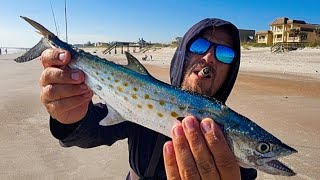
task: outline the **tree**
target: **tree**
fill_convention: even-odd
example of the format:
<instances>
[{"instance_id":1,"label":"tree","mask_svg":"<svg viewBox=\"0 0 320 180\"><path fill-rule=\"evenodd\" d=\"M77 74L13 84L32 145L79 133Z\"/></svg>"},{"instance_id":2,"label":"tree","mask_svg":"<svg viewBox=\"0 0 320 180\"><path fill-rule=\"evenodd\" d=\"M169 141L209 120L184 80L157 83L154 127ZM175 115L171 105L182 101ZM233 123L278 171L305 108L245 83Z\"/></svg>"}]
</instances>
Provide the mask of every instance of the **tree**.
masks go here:
<instances>
[{"instance_id":1,"label":"tree","mask_svg":"<svg viewBox=\"0 0 320 180\"><path fill-rule=\"evenodd\" d=\"M87 46L93 46L94 44L89 41L85 44L83 45Z\"/></svg>"},{"instance_id":2,"label":"tree","mask_svg":"<svg viewBox=\"0 0 320 180\"><path fill-rule=\"evenodd\" d=\"M316 26L315 30L314 31L315 34L317 39L320 38L320 26Z\"/></svg>"},{"instance_id":3,"label":"tree","mask_svg":"<svg viewBox=\"0 0 320 180\"><path fill-rule=\"evenodd\" d=\"M295 37L299 36L301 34L300 29L296 28L291 28L293 29L290 29L289 33L293 35L293 43L295 41Z\"/></svg>"}]
</instances>

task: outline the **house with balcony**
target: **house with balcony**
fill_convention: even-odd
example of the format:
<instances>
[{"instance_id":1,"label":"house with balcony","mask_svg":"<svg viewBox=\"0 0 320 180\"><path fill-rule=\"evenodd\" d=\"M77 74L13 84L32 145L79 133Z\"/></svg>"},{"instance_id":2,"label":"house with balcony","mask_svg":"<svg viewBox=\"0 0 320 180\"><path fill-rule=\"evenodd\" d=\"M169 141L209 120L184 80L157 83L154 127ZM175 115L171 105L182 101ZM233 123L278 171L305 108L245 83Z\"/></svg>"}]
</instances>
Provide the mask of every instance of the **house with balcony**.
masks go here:
<instances>
[{"instance_id":1,"label":"house with balcony","mask_svg":"<svg viewBox=\"0 0 320 180\"><path fill-rule=\"evenodd\" d=\"M262 43L270 45L278 43L291 42L305 42L305 43L313 41L316 37L315 29L320 26L319 24L309 24L304 21L300 20L291 20L286 17L282 18L278 18L271 23L269 24L270 28L270 30L266 31L261 31L256 33L256 37L257 43Z\"/></svg>"},{"instance_id":2,"label":"house with balcony","mask_svg":"<svg viewBox=\"0 0 320 180\"><path fill-rule=\"evenodd\" d=\"M261 31L256 33L256 37L257 43L260 43L269 45L273 44L273 35L272 31L268 30L264 31Z\"/></svg>"}]
</instances>

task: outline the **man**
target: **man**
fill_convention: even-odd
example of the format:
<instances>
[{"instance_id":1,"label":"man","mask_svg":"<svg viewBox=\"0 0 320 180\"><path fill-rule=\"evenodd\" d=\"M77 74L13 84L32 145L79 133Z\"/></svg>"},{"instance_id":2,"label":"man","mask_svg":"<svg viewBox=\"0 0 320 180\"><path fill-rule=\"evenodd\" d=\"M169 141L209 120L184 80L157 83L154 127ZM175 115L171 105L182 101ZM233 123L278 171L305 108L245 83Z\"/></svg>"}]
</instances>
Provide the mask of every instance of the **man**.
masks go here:
<instances>
[{"instance_id":1,"label":"man","mask_svg":"<svg viewBox=\"0 0 320 180\"><path fill-rule=\"evenodd\" d=\"M91 99L93 94L84 83L84 74L78 70L70 70L67 66L71 58L68 52L56 49L49 49L44 51L41 57L44 69L39 82L42 86L41 99L50 115L50 128L53 136L60 140L61 145L68 147L73 146L88 148L104 145L111 145L118 140L128 138L129 156L131 171L126 179L136 179L140 178L159 179L240 179L239 167L234 156L229 148L219 127L209 118L204 119L200 122L193 116L186 117L172 128L172 140L146 128L130 122L124 122L111 126L100 126L99 123L102 119L110 117L107 106L103 104L92 104ZM240 61L240 46L238 29L229 22L218 19L204 19L190 28L183 38L172 59L170 70L171 85L187 90L213 97L224 103L232 90L238 72ZM255 179L256 171L252 169L241 169L241 179ZM163 147L163 155L161 152L162 144L167 141Z\"/></svg>"}]
</instances>

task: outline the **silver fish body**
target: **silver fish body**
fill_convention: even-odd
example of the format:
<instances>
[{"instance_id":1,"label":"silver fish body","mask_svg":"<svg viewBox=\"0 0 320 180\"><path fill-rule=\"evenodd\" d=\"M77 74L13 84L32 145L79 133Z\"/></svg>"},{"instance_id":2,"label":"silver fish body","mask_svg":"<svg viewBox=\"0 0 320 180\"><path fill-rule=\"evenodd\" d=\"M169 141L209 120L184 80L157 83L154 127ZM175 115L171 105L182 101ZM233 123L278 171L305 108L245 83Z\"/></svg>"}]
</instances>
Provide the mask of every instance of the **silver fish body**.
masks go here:
<instances>
[{"instance_id":1,"label":"silver fish body","mask_svg":"<svg viewBox=\"0 0 320 180\"><path fill-rule=\"evenodd\" d=\"M67 50L71 53L72 59L70 67L82 70L86 76L86 82L91 89L102 99L107 103L109 108L116 114L111 121L100 122L100 124L108 125L118 123L125 120L133 122L163 134L169 137L172 126L183 117L190 115L197 117L200 120L207 117L214 119L222 129L230 147L241 166L253 168L272 174L288 176L296 175L292 170L276 159L297 152L296 150L288 146L256 124L247 118L237 113L230 108L215 99L177 88L162 82L152 77L139 61L129 53L125 53L128 60L128 65L123 66L79 50L60 40L52 33L38 23L26 17L22 17L38 30L44 37L38 44L25 54L14 60L18 62L25 62L33 59L39 56L44 49L51 47L61 48Z\"/></svg>"}]
</instances>

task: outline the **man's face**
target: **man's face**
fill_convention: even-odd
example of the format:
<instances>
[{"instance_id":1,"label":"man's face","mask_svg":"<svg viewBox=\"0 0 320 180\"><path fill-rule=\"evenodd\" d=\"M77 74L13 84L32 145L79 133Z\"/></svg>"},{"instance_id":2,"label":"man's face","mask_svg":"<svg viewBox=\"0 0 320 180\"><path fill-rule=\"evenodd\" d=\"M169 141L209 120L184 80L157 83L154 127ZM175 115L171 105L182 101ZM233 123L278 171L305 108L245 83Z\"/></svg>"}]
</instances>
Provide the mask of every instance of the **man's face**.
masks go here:
<instances>
[{"instance_id":1,"label":"man's face","mask_svg":"<svg viewBox=\"0 0 320 180\"><path fill-rule=\"evenodd\" d=\"M219 89L222 85L226 79L230 68L229 64L222 63L215 58L213 45L206 54L200 55L195 54L191 52L186 52L187 59L184 59L187 61L186 67L184 70L184 75L182 85L182 89L192 91L209 96L213 96ZM203 37L208 40L215 43L225 45L233 48L233 42L231 36L219 28L215 28L215 30L209 29L204 32L201 37ZM205 77L198 73L205 67L210 69L209 75Z\"/></svg>"}]
</instances>

